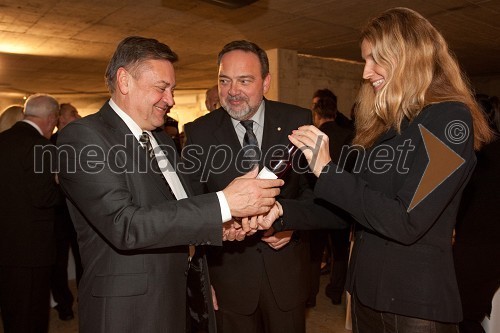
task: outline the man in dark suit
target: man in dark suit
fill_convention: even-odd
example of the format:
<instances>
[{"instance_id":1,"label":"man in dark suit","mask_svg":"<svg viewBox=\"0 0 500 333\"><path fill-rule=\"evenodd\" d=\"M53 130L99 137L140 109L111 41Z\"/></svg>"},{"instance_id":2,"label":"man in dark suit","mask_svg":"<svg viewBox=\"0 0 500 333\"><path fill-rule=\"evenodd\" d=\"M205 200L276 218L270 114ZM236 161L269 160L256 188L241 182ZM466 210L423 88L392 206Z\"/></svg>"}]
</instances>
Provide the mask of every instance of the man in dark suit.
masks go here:
<instances>
[{"instance_id":1,"label":"man in dark suit","mask_svg":"<svg viewBox=\"0 0 500 333\"><path fill-rule=\"evenodd\" d=\"M173 92L176 84L173 64L177 59L176 54L166 45L155 40L141 37L127 37L119 44L108 66L105 77L112 98L97 113L71 123L59 134L58 144L61 154L60 183L69 200L69 209L77 231L84 272L79 287L80 333L185 332L187 297L210 295L205 260L192 245L207 244L222 245L223 222L230 221L232 216L244 216L266 213L273 204L282 182L251 179L256 173L241 177L219 192L188 198L192 192L184 175L176 172L179 162L174 143L161 128L166 111L174 105ZM197 326L213 332L213 315L211 300L196 299L197 303L190 303L189 313L195 316ZM193 283L193 289L186 290L188 280Z\"/></svg>"},{"instance_id":2,"label":"man in dark suit","mask_svg":"<svg viewBox=\"0 0 500 333\"><path fill-rule=\"evenodd\" d=\"M288 143L287 135L298 126L311 123L311 111L296 106L267 100L262 97L268 91L270 83L269 64L265 51L253 43L246 41L235 41L226 45L219 54L218 60L219 72L219 91L221 107L185 126L187 145L183 152L186 162L193 170L191 182L196 194L220 190L234 179L246 171L252 162L268 166L271 159L276 160ZM288 332L305 332L305 302L309 289L308 273L309 245L304 233L290 231L274 234L270 231L264 235L259 233L237 243L225 243L223 248L209 248L208 256L211 279L219 309L217 313L218 330L224 332ZM306 176L293 172L284 178L285 182L279 202L284 213L283 219L313 219L310 206L300 204L297 199L305 199L312 194ZM255 140L253 145L261 147L256 153L249 154L250 159L244 159L251 136ZM207 161L203 168L197 168L191 161ZM246 128L250 120L251 129Z\"/></svg>"},{"instance_id":3,"label":"man in dark suit","mask_svg":"<svg viewBox=\"0 0 500 333\"><path fill-rule=\"evenodd\" d=\"M319 290L320 265L325 245L329 252L331 262L329 268L330 276L330 280L325 289L325 293L335 305L341 304L341 301L344 290L349 256L349 241L350 227L333 230L317 230L311 232L311 255L313 268L312 269L312 283L311 294L308 300L308 305L315 305L316 296ZM329 147L330 155L333 161L341 166L344 170L351 171L353 162L356 156L352 152L347 149L351 143L354 133L352 122L338 111L337 104L337 97L330 89L319 89L313 96L312 112L313 114L313 124L329 137ZM344 213L337 209L338 214L343 216L348 222L350 218Z\"/></svg>"},{"instance_id":4,"label":"man in dark suit","mask_svg":"<svg viewBox=\"0 0 500 333\"><path fill-rule=\"evenodd\" d=\"M56 207L55 222L54 226L56 241L56 258L51 277L51 290L54 301L58 304L54 307L58 312L59 319L66 321L73 319L74 315L72 308L74 297L69 287L68 280L68 270L69 250L71 247L75 265L76 281L78 285L80 279L83 271L77 241L76 233L65 200L61 204ZM58 131L52 135L50 139L53 144L56 144L59 133L66 125L73 121L81 118L76 108L71 103L63 103L60 105L59 116L57 126Z\"/></svg>"},{"instance_id":5,"label":"man in dark suit","mask_svg":"<svg viewBox=\"0 0 500 333\"><path fill-rule=\"evenodd\" d=\"M2 214L0 221L0 307L5 332L47 332L49 319L50 281L51 266L54 262L55 256L54 217L55 207L61 200L54 176L51 172L50 152L44 151L50 143L49 139L56 124L59 108L58 102L52 96L41 94L29 96L25 104L25 119L17 123L10 129L0 134L0 182L2 186L2 198L0 202L0 210Z\"/></svg>"}]
</instances>

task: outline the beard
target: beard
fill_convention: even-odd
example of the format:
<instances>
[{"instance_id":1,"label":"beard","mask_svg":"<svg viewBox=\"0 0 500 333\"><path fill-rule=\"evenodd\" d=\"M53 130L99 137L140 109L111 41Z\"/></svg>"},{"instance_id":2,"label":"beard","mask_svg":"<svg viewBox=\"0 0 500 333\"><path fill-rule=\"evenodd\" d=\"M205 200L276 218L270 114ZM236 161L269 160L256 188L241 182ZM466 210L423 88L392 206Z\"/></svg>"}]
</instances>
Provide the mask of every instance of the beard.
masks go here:
<instances>
[{"instance_id":1,"label":"beard","mask_svg":"<svg viewBox=\"0 0 500 333\"><path fill-rule=\"evenodd\" d=\"M255 114L259 107L251 107L246 98L238 97L228 97L221 101L221 105L232 118L239 121L246 120L250 118ZM233 109L228 101L244 101L244 103L237 107L240 110Z\"/></svg>"}]
</instances>

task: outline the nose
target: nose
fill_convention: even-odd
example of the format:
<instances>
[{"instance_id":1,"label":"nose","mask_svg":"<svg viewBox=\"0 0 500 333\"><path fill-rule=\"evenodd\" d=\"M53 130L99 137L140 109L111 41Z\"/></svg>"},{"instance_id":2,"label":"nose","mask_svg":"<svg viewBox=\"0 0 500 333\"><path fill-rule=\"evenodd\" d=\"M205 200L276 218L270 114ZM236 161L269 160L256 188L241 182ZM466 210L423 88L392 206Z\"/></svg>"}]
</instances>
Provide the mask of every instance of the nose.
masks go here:
<instances>
[{"instance_id":1,"label":"nose","mask_svg":"<svg viewBox=\"0 0 500 333\"><path fill-rule=\"evenodd\" d=\"M366 80L370 79L373 73L373 72L370 65L369 67L369 64L365 64L363 71L362 77Z\"/></svg>"},{"instance_id":2,"label":"nose","mask_svg":"<svg viewBox=\"0 0 500 333\"><path fill-rule=\"evenodd\" d=\"M163 98L164 101L170 109L172 107L175 105L174 96L173 98L173 94L169 89L165 90Z\"/></svg>"},{"instance_id":3,"label":"nose","mask_svg":"<svg viewBox=\"0 0 500 333\"><path fill-rule=\"evenodd\" d=\"M237 95L239 91L236 83L230 83L229 89L228 92L229 95L233 96Z\"/></svg>"}]
</instances>

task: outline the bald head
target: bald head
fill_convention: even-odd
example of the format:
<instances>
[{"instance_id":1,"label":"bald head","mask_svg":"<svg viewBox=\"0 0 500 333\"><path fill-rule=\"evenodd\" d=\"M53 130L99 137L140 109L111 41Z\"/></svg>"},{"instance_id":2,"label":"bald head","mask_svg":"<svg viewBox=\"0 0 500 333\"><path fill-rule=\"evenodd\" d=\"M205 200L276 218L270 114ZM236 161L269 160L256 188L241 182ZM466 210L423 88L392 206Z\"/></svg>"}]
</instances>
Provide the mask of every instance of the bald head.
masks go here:
<instances>
[{"instance_id":1,"label":"bald head","mask_svg":"<svg viewBox=\"0 0 500 333\"><path fill-rule=\"evenodd\" d=\"M218 88L217 84L206 91L206 95L205 104L208 111L212 111L218 108L219 106L219 101Z\"/></svg>"},{"instance_id":2,"label":"bald head","mask_svg":"<svg viewBox=\"0 0 500 333\"><path fill-rule=\"evenodd\" d=\"M59 115L58 124L57 126L59 130L63 129L66 125L73 121L77 119L80 119L81 117L78 112L78 111L72 104L68 103L62 103L60 107Z\"/></svg>"}]
</instances>

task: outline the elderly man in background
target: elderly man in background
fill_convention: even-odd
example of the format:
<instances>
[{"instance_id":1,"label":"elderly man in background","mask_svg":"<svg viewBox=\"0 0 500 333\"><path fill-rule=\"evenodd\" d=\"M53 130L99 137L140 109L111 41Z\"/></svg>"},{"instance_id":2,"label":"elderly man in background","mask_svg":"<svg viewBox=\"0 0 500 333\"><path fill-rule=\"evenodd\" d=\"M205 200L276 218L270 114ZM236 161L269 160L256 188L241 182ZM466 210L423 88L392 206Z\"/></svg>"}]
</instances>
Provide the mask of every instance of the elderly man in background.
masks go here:
<instances>
[{"instance_id":1,"label":"elderly man in background","mask_svg":"<svg viewBox=\"0 0 500 333\"><path fill-rule=\"evenodd\" d=\"M54 228L56 239L56 260L53 269L51 279L51 290L54 300L57 304L55 308L58 312L59 319L66 321L74 318L72 307L74 301L74 297L68 285L68 269L69 249L71 248L74 260L77 286L81 277L83 269L82 268L76 234L66 203L62 201L61 205L56 206L56 216ZM73 121L81 118L76 108L71 103L61 103L57 127L58 131L51 136L51 141L55 144L60 131L68 124Z\"/></svg>"},{"instance_id":2,"label":"elderly man in background","mask_svg":"<svg viewBox=\"0 0 500 333\"><path fill-rule=\"evenodd\" d=\"M25 119L17 123L10 129L0 134L0 182L2 186L2 197L0 201L0 210L2 214L0 221L0 304L3 323L5 333L14 332L48 332L50 302L50 276L55 257L54 217L56 205L62 201L51 169L51 155L43 152L50 144L49 139L58 120L59 103L52 97L45 94L37 94L29 97L25 104Z\"/></svg>"}]
</instances>

